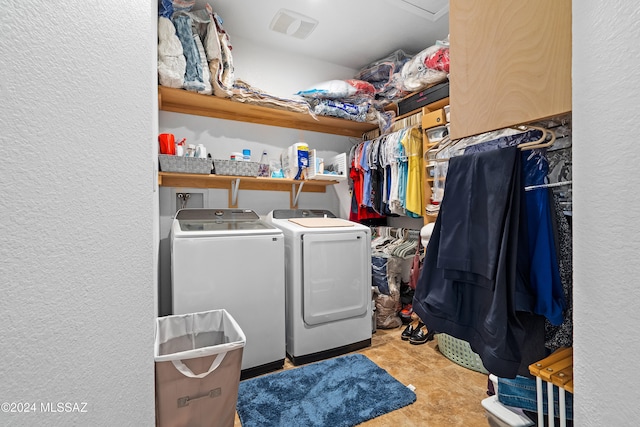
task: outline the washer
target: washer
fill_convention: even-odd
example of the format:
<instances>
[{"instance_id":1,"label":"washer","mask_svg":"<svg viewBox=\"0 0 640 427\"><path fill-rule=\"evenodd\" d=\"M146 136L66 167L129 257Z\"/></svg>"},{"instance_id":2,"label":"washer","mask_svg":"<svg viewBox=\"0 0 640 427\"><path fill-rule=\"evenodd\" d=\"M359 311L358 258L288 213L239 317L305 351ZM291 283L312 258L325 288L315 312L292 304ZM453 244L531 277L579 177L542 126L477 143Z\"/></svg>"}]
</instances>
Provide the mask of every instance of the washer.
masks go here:
<instances>
[{"instance_id":1,"label":"washer","mask_svg":"<svg viewBox=\"0 0 640 427\"><path fill-rule=\"evenodd\" d=\"M283 368L285 356L285 337L284 238L281 230L262 221L254 211L238 209L181 209L177 213L171 227L171 252L172 304L173 314L183 314L224 308L232 315L248 338L243 351L241 379Z\"/></svg>"},{"instance_id":2,"label":"washer","mask_svg":"<svg viewBox=\"0 0 640 427\"><path fill-rule=\"evenodd\" d=\"M357 223L337 218L328 210L297 210L274 210L267 215L265 221L281 229L285 237L286 317L286 343L287 355L294 365L307 363L357 350L371 345L372 330L371 325L372 312L371 301L371 232L369 228Z\"/></svg>"}]
</instances>

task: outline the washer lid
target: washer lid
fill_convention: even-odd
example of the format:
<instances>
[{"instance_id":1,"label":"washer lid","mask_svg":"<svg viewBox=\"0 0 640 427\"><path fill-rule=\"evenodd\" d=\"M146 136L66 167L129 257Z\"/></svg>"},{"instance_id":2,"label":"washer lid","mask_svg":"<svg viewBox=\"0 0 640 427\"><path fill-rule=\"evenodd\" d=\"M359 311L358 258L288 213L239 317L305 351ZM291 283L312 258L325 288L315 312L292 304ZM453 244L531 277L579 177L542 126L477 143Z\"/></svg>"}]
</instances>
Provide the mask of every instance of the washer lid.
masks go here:
<instances>
[{"instance_id":1,"label":"washer lid","mask_svg":"<svg viewBox=\"0 0 640 427\"><path fill-rule=\"evenodd\" d=\"M259 216L253 211L249 209L180 209L176 215L176 219L181 220L214 220L237 221L245 221L258 220Z\"/></svg>"},{"instance_id":2,"label":"washer lid","mask_svg":"<svg viewBox=\"0 0 640 427\"><path fill-rule=\"evenodd\" d=\"M176 215L175 221L178 223L180 232L232 232L242 234L261 233L269 233L278 232L277 228L263 222L257 214L251 210L237 209L181 209Z\"/></svg>"}]
</instances>

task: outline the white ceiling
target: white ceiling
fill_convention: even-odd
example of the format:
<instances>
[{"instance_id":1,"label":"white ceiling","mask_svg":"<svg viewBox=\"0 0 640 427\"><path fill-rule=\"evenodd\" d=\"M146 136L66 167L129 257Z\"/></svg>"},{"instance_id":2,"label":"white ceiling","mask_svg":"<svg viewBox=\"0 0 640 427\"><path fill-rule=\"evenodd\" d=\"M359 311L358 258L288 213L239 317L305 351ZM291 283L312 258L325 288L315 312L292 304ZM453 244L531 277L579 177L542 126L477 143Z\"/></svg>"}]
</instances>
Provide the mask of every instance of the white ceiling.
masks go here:
<instances>
[{"instance_id":1,"label":"white ceiling","mask_svg":"<svg viewBox=\"0 0 640 427\"><path fill-rule=\"evenodd\" d=\"M267 48L303 55L358 70L400 48L412 56L448 36L448 0L209 0L213 10L224 20L223 27L230 36L232 44L234 35ZM269 30L272 19L280 9L287 9L320 21L314 31L304 40ZM208 0L196 0L196 9L203 8Z\"/></svg>"}]
</instances>

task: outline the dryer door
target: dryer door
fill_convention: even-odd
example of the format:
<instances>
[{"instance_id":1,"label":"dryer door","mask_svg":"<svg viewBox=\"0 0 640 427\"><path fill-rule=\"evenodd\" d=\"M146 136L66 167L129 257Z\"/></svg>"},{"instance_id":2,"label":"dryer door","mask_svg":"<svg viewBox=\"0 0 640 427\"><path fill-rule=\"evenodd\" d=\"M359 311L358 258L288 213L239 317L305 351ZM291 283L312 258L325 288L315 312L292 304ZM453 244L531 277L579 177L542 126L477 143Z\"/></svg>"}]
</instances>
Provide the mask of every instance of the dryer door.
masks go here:
<instances>
[{"instance_id":1,"label":"dryer door","mask_svg":"<svg viewBox=\"0 0 640 427\"><path fill-rule=\"evenodd\" d=\"M351 233L307 233L302 236L303 258L302 272L303 282L303 317L306 324L315 325L338 320L366 315L371 302L371 273L370 242L365 232L353 232Z\"/></svg>"}]
</instances>

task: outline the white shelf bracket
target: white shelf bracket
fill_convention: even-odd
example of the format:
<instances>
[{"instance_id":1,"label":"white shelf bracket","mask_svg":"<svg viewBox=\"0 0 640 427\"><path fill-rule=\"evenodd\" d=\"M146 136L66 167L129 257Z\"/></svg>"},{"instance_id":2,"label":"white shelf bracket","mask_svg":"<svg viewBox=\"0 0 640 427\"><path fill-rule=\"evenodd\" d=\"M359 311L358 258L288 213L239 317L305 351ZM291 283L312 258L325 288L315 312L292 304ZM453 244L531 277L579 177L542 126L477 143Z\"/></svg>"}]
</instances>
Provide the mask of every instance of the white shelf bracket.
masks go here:
<instances>
[{"instance_id":1,"label":"white shelf bracket","mask_svg":"<svg viewBox=\"0 0 640 427\"><path fill-rule=\"evenodd\" d=\"M302 190L305 181L301 181L297 190L296 192L296 183L292 184L291 197L291 208L293 209L297 209L298 202L299 196Z\"/></svg>"}]
</instances>

